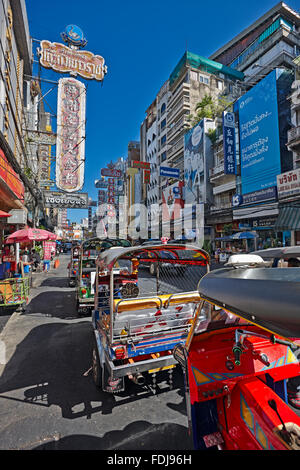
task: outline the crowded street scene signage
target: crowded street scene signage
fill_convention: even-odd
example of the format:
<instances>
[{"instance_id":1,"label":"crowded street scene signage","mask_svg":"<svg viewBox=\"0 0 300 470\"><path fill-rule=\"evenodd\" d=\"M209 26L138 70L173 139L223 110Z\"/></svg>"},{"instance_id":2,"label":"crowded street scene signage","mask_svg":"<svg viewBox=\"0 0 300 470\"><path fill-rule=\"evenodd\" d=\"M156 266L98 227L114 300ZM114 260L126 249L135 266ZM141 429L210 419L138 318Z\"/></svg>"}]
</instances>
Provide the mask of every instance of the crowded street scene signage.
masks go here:
<instances>
[{"instance_id":1,"label":"crowded street scene signage","mask_svg":"<svg viewBox=\"0 0 300 470\"><path fill-rule=\"evenodd\" d=\"M44 191L44 199L46 208L73 208L84 209L89 207L88 193L67 194L62 192L50 191Z\"/></svg>"},{"instance_id":2,"label":"crowded street scene signage","mask_svg":"<svg viewBox=\"0 0 300 470\"><path fill-rule=\"evenodd\" d=\"M99 55L95 55L88 51L72 49L62 44L56 42L52 43L46 40L42 40L40 50L39 48L40 63L43 67L52 69L60 73L66 73L77 74L86 79L94 79L99 81L103 81L104 77L107 72L107 68L103 57Z\"/></svg>"},{"instance_id":3,"label":"crowded street scene signage","mask_svg":"<svg viewBox=\"0 0 300 470\"><path fill-rule=\"evenodd\" d=\"M86 90L84 84L72 78L64 78L59 80L58 98L57 125L56 165L56 186L60 189L69 192L76 192L82 188L84 181L84 165L85 143L85 112Z\"/></svg>"}]
</instances>

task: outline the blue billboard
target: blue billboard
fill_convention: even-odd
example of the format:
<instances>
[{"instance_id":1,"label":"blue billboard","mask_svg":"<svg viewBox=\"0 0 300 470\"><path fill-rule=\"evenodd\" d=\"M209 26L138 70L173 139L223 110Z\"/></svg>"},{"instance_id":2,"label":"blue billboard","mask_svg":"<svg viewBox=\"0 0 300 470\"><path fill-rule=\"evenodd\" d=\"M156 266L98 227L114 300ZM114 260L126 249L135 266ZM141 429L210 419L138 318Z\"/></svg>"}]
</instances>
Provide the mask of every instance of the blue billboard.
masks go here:
<instances>
[{"instance_id":1,"label":"blue billboard","mask_svg":"<svg viewBox=\"0 0 300 470\"><path fill-rule=\"evenodd\" d=\"M276 176L281 173L280 145L279 134L278 106L277 97L277 74L280 74L280 70L274 70L263 79L259 83L246 93L235 103L234 110L239 112L240 159L241 173L242 194L245 194L276 186L277 182Z\"/></svg>"}]
</instances>

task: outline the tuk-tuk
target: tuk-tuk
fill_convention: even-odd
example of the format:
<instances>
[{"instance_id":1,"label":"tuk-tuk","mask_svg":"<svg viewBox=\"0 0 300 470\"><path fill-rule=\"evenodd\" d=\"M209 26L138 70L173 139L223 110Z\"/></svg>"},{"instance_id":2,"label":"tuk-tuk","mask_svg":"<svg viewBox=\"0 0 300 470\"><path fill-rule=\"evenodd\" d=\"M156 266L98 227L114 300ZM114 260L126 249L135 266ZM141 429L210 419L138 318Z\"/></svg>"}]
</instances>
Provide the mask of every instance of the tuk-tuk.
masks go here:
<instances>
[{"instance_id":1,"label":"tuk-tuk","mask_svg":"<svg viewBox=\"0 0 300 470\"><path fill-rule=\"evenodd\" d=\"M295 246L291 246L271 248L256 251L252 252L253 255L257 255L264 259L268 263L270 267L300 267L300 246Z\"/></svg>"},{"instance_id":2,"label":"tuk-tuk","mask_svg":"<svg viewBox=\"0 0 300 470\"><path fill-rule=\"evenodd\" d=\"M92 360L93 379L97 387L106 392L115 393L125 389L127 379L141 386L146 385L156 394L157 388L157 374L161 371L167 371L168 383L172 388L172 373L177 364L172 352L174 346L185 342L200 298L197 289L198 280L209 270L210 257L205 251L191 245L161 245L141 246L126 249L114 247L100 254L96 262L95 302L92 317L95 338L93 347ZM156 265L155 276L148 272L150 261Z\"/></svg>"},{"instance_id":3,"label":"tuk-tuk","mask_svg":"<svg viewBox=\"0 0 300 470\"><path fill-rule=\"evenodd\" d=\"M300 376L300 366L296 354L300 344L300 270L293 268L269 269L261 257L252 255L237 255L230 259L226 267L210 272L200 280L198 290L200 298L190 333L184 345L174 347L174 355L184 370L187 410L190 432L192 433L195 449L228 450L300 450L300 421L299 412L288 402L287 389L288 381Z\"/></svg>"},{"instance_id":4,"label":"tuk-tuk","mask_svg":"<svg viewBox=\"0 0 300 470\"><path fill-rule=\"evenodd\" d=\"M79 314L83 313L84 314L90 313L94 305L94 289L96 270L96 260L100 252L105 250L113 246L131 246L129 241L121 239L113 239L105 238L107 239L92 238L81 243L79 255L79 266L77 278L77 286L76 295L77 309Z\"/></svg>"},{"instance_id":5,"label":"tuk-tuk","mask_svg":"<svg viewBox=\"0 0 300 470\"><path fill-rule=\"evenodd\" d=\"M68 271L69 285L70 287L74 287L76 286L77 278L79 267L79 263L80 245L73 245L71 251L71 259L69 264L68 265Z\"/></svg>"}]
</instances>

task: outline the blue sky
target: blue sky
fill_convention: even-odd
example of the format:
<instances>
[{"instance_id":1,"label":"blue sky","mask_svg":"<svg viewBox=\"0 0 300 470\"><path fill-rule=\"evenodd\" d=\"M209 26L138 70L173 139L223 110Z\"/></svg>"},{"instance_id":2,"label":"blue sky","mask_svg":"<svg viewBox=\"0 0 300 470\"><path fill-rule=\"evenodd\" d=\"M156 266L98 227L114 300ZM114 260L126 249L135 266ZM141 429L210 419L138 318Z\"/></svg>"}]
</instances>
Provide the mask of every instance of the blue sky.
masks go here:
<instances>
[{"instance_id":1,"label":"blue sky","mask_svg":"<svg viewBox=\"0 0 300 470\"><path fill-rule=\"evenodd\" d=\"M97 191L94 185L94 180L100 177L100 169L112 160L127 156L127 145L130 140L139 140L140 125L145 117L145 111L155 98L156 94L186 50L207 57L274 6L278 2L269 0L253 0L249 2L242 2L234 0L208 2L192 0L153 0L149 2L144 0L78 1L54 0L41 7L41 0L25 0L31 37L35 39L62 42L60 34L68 24L76 24L82 29L88 42L85 49L103 56L109 70L102 85L95 81L84 81L87 87L86 159L84 192L88 192L90 197L97 200ZM87 210L69 210L68 215L72 222L87 216ZM56 111L56 88L47 97L48 110ZM42 77L57 81L61 75L43 68ZM292 0L287 2L290 7L299 11L299 0ZM34 48L39 44L33 42Z\"/></svg>"}]
</instances>

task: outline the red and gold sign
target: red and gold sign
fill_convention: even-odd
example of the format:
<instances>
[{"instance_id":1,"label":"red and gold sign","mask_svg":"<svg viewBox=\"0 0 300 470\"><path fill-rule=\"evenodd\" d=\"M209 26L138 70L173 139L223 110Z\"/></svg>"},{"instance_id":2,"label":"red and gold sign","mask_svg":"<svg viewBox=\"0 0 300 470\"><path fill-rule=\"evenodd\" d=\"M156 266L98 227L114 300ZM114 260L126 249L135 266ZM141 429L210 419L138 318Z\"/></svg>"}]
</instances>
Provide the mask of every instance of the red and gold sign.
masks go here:
<instances>
[{"instance_id":1,"label":"red and gold sign","mask_svg":"<svg viewBox=\"0 0 300 470\"><path fill-rule=\"evenodd\" d=\"M59 80L58 95L57 128L56 161L56 186L60 189L69 192L75 192L82 188L84 181L84 164L85 142L85 113L86 91L84 84L72 78L64 78Z\"/></svg>"},{"instance_id":2,"label":"red and gold sign","mask_svg":"<svg viewBox=\"0 0 300 470\"><path fill-rule=\"evenodd\" d=\"M22 182L17 174L8 162L4 153L0 148L0 177L19 200L24 200L24 192L25 194L24 186Z\"/></svg>"},{"instance_id":3,"label":"red and gold sign","mask_svg":"<svg viewBox=\"0 0 300 470\"><path fill-rule=\"evenodd\" d=\"M104 58L99 55L95 55L88 51L72 49L62 44L56 42L52 43L44 39L41 43L41 47L38 52L40 56L40 63L43 67L52 69L60 73L66 73L77 74L86 79L94 79L99 81L103 81L104 77L107 72L107 68L104 64Z\"/></svg>"}]
</instances>

